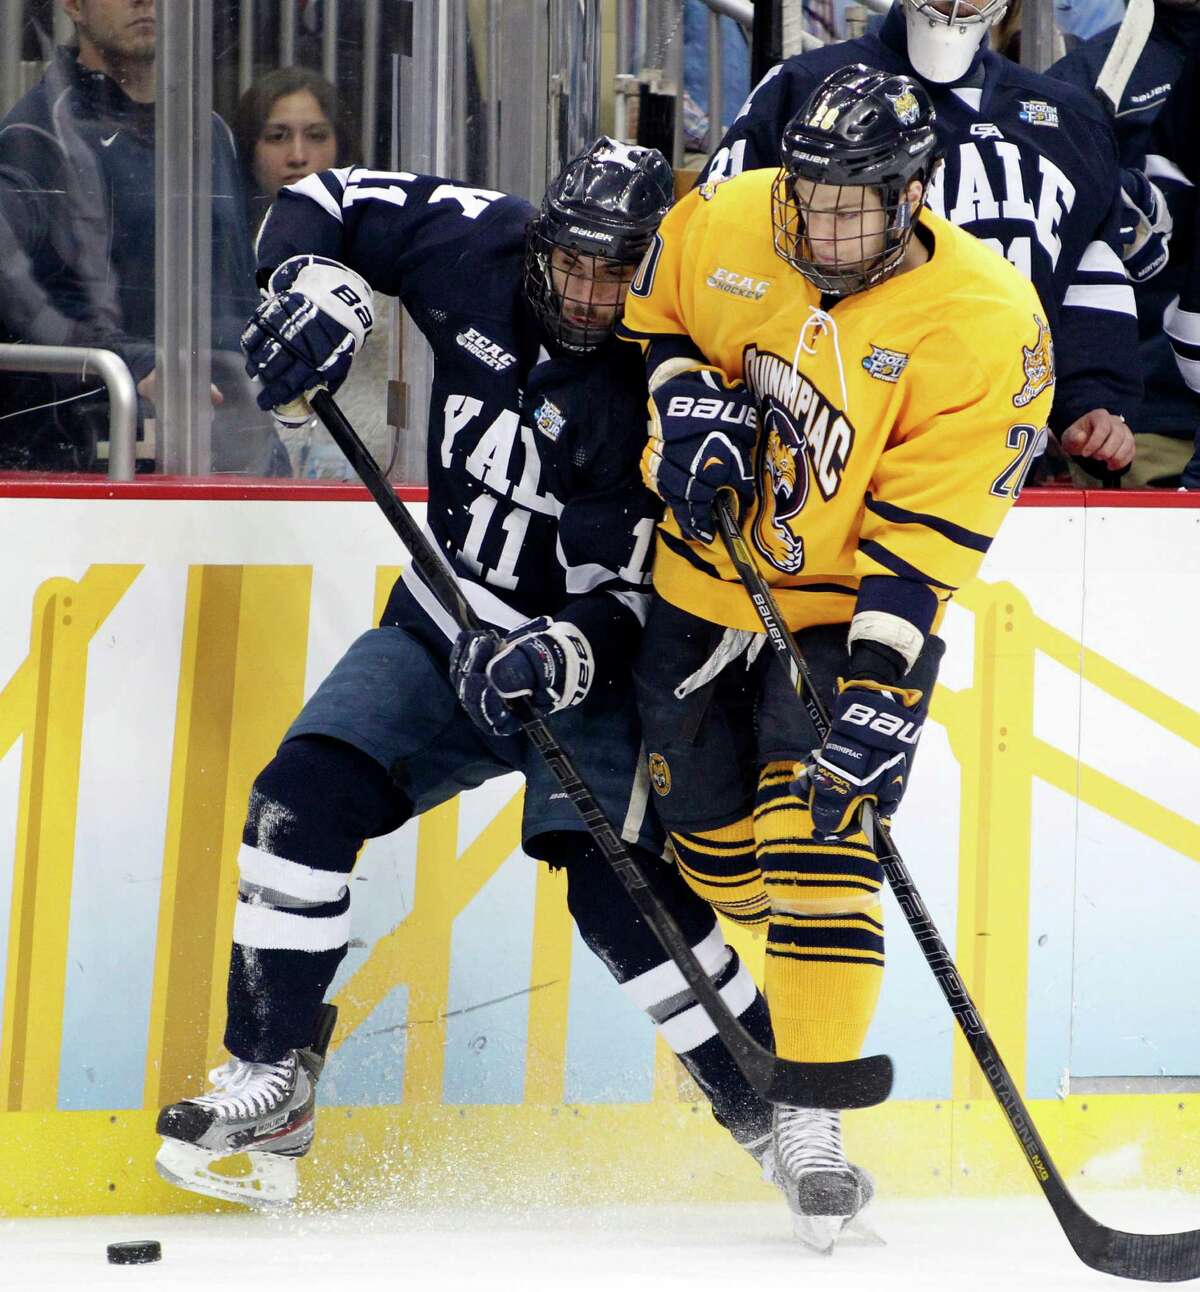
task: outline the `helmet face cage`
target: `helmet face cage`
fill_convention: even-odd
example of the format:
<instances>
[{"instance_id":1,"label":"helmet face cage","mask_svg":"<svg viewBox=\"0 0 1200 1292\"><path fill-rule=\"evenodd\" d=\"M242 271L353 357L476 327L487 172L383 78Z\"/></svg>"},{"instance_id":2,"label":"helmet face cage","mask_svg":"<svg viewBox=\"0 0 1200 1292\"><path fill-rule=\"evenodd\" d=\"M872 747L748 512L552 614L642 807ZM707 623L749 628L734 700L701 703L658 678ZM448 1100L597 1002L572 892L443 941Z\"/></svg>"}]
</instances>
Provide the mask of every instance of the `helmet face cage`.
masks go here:
<instances>
[{"instance_id":1,"label":"helmet face cage","mask_svg":"<svg viewBox=\"0 0 1200 1292\"><path fill-rule=\"evenodd\" d=\"M780 168L772 188L772 220L776 253L826 294L843 296L876 284L900 268L928 185L942 153L933 127L936 118L926 90L911 78L855 65L840 68L819 84L782 134ZM922 197L911 206L906 193L913 180L922 184Z\"/></svg>"},{"instance_id":2,"label":"helmet face cage","mask_svg":"<svg viewBox=\"0 0 1200 1292\"><path fill-rule=\"evenodd\" d=\"M980 0L980 4L968 0L950 0L948 7L943 7L947 0L904 0L905 7L917 14L934 26L963 27L981 23L989 27L1001 17L1008 7L1008 0Z\"/></svg>"},{"instance_id":3,"label":"helmet face cage","mask_svg":"<svg viewBox=\"0 0 1200 1292\"><path fill-rule=\"evenodd\" d=\"M621 316L627 291L641 257L627 259L599 254L594 247L587 249L576 240L556 239L552 223L543 217L531 223L527 236L523 292L547 336L563 350L581 353L593 350L608 340Z\"/></svg>"},{"instance_id":4,"label":"helmet face cage","mask_svg":"<svg viewBox=\"0 0 1200 1292\"><path fill-rule=\"evenodd\" d=\"M807 178L781 168L772 187L772 216L775 251L823 293L838 296L849 295L882 281L895 271L904 256L916 222L916 214L905 197L907 185L824 185L819 207L802 204L798 189L808 187Z\"/></svg>"}]
</instances>

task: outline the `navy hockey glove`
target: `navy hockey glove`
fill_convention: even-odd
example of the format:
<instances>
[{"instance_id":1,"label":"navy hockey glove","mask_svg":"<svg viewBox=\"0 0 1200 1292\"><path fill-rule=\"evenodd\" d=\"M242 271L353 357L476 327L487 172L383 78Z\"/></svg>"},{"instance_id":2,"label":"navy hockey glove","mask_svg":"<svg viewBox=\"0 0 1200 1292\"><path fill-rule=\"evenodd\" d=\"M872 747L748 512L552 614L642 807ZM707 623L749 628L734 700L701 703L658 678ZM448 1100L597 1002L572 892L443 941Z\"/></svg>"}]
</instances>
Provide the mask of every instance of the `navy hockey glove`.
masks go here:
<instances>
[{"instance_id":1,"label":"navy hockey glove","mask_svg":"<svg viewBox=\"0 0 1200 1292\"><path fill-rule=\"evenodd\" d=\"M873 801L880 816L888 820L897 808L906 787L911 763L929 706L922 692L863 680L839 681L830 732L807 769L809 800L815 832L827 837L851 833L859 828L859 817L864 802ZM803 782L793 784L793 792L803 797Z\"/></svg>"},{"instance_id":2,"label":"navy hockey glove","mask_svg":"<svg viewBox=\"0 0 1200 1292\"><path fill-rule=\"evenodd\" d=\"M1150 279L1166 265L1169 254L1168 244L1173 230L1173 218L1161 190L1139 169L1125 168L1120 171L1123 204L1121 226L1122 255L1127 275L1135 283Z\"/></svg>"},{"instance_id":3,"label":"navy hockey glove","mask_svg":"<svg viewBox=\"0 0 1200 1292\"><path fill-rule=\"evenodd\" d=\"M591 646L581 631L568 622L556 622L543 615L527 622L502 638L487 630L465 631L458 636L450 655L450 675L459 699L476 726L488 735L514 736L521 728L505 701L526 696L536 712L544 716L579 703L587 696L595 671Z\"/></svg>"},{"instance_id":4,"label":"navy hockey glove","mask_svg":"<svg viewBox=\"0 0 1200 1292\"><path fill-rule=\"evenodd\" d=\"M278 420L286 425L301 425L312 415L301 398L316 387L324 387L334 394L345 378L352 360L374 327L373 290L358 274L334 260L314 255L296 255L281 263L268 280L267 295L240 336L248 375L260 377L263 387L256 400L262 409L273 409ZM278 333L287 344L282 346L272 333Z\"/></svg>"},{"instance_id":5,"label":"navy hockey glove","mask_svg":"<svg viewBox=\"0 0 1200 1292\"><path fill-rule=\"evenodd\" d=\"M650 439L643 454L642 469L646 484L669 505L685 537L711 543L715 537L712 510L718 489L729 486L745 501L754 497L753 456L757 423L756 405L750 391L740 384L729 386L718 371L710 368L687 371L657 384L650 398Z\"/></svg>"}]
</instances>

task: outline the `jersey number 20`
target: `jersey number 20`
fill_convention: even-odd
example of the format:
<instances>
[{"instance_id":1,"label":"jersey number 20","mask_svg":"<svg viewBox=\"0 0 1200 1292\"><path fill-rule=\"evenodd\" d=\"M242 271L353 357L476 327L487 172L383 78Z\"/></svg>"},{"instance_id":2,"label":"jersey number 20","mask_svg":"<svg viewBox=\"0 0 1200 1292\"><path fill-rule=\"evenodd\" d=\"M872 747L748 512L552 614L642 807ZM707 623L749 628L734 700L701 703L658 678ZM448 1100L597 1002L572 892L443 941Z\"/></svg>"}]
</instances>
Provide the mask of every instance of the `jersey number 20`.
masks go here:
<instances>
[{"instance_id":1,"label":"jersey number 20","mask_svg":"<svg viewBox=\"0 0 1200 1292\"><path fill-rule=\"evenodd\" d=\"M990 494L1000 498L1019 498L1025 479L1034 459L1044 445L1047 432L1044 427L1040 430L1029 424L1017 424L1009 428L1007 436L1007 447L1018 450L1016 457L1001 471L990 487Z\"/></svg>"}]
</instances>

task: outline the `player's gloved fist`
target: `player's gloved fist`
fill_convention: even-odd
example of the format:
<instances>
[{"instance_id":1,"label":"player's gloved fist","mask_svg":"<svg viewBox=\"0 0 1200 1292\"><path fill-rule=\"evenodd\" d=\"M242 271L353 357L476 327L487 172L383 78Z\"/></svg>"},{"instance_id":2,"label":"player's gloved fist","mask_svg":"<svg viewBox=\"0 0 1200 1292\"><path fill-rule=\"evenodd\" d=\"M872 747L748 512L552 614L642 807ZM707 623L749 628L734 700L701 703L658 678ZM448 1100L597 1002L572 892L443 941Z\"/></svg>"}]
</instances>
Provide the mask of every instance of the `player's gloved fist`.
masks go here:
<instances>
[{"instance_id":1,"label":"player's gloved fist","mask_svg":"<svg viewBox=\"0 0 1200 1292\"><path fill-rule=\"evenodd\" d=\"M895 812L906 787L910 765L929 708L922 692L863 680L839 681L829 734L807 769L806 781L814 828L819 835L834 836L857 831L863 803L873 801L880 816L887 819ZM793 792L803 796L805 782L794 783Z\"/></svg>"},{"instance_id":2,"label":"player's gloved fist","mask_svg":"<svg viewBox=\"0 0 1200 1292\"><path fill-rule=\"evenodd\" d=\"M1173 229L1173 218L1161 190L1139 169L1124 168L1120 172L1123 204L1121 227L1122 255L1127 275L1133 282L1142 282L1157 274L1167 263L1169 252L1168 245Z\"/></svg>"},{"instance_id":3,"label":"player's gloved fist","mask_svg":"<svg viewBox=\"0 0 1200 1292\"><path fill-rule=\"evenodd\" d=\"M645 483L669 505L685 537L712 543L715 534L712 511L716 493L723 487L732 487L743 499L750 500L754 494L753 455L757 424L756 405L750 391L740 384L728 386L719 372L710 368L686 371L656 385L650 398L650 439L641 459Z\"/></svg>"},{"instance_id":4,"label":"player's gloved fist","mask_svg":"<svg viewBox=\"0 0 1200 1292\"><path fill-rule=\"evenodd\" d=\"M581 631L568 622L556 622L542 615L501 637L488 630L465 631L458 636L450 656L450 676L460 701L475 724L486 734L513 736L520 728L506 701L525 696L538 714L552 713L582 702L588 693L596 669L590 644Z\"/></svg>"},{"instance_id":5,"label":"player's gloved fist","mask_svg":"<svg viewBox=\"0 0 1200 1292\"><path fill-rule=\"evenodd\" d=\"M321 386L334 393L345 378L353 358L372 330L374 319L373 294L369 285L356 273L335 260L315 255L296 255L281 263L268 280L265 298L240 336L248 374L261 380L263 388L256 398L261 409L274 409L277 419L287 425L302 424L311 415L301 401L306 392Z\"/></svg>"}]
</instances>

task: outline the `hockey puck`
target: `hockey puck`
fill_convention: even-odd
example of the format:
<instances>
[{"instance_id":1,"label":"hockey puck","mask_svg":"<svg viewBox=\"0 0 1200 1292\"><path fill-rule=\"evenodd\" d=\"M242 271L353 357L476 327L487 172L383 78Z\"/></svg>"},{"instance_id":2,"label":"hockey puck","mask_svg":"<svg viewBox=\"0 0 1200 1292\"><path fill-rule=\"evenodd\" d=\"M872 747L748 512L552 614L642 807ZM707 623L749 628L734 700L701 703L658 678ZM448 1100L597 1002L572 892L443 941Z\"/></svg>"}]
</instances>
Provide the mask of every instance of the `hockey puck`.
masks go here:
<instances>
[{"instance_id":1,"label":"hockey puck","mask_svg":"<svg viewBox=\"0 0 1200 1292\"><path fill-rule=\"evenodd\" d=\"M114 1242L106 1247L108 1263L123 1265L152 1263L160 1260L162 1255L161 1244L155 1240Z\"/></svg>"}]
</instances>

